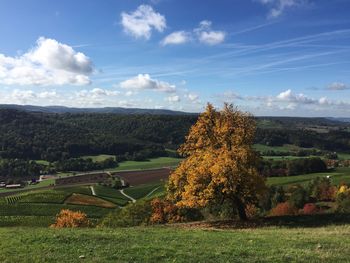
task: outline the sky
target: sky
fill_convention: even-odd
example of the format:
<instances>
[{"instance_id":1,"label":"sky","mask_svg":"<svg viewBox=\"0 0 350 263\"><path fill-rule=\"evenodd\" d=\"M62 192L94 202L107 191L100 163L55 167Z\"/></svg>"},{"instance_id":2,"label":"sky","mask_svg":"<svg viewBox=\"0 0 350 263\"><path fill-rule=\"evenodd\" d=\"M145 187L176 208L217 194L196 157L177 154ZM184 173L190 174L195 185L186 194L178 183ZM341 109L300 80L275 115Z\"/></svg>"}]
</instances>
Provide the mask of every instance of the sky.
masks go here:
<instances>
[{"instance_id":1,"label":"sky","mask_svg":"<svg viewBox=\"0 0 350 263\"><path fill-rule=\"evenodd\" d=\"M350 0L146 0L142 1L122 0L62 0L58 1L42 0L0 0L0 104L55 105L74 107L121 107L167 109L194 112L201 112L209 102L220 109L225 101L259 116L305 116L350 117Z\"/></svg>"}]
</instances>

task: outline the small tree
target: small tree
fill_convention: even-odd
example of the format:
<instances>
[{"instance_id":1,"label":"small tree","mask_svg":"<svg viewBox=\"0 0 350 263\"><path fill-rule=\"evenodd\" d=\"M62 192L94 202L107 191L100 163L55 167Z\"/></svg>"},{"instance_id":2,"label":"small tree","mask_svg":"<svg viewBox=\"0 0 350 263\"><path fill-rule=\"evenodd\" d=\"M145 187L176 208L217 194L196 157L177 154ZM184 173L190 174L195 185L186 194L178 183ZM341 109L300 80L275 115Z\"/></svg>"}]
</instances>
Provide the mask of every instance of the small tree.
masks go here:
<instances>
[{"instance_id":1,"label":"small tree","mask_svg":"<svg viewBox=\"0 0 350 263\"><path fill-rule=\"evenodd\" d=\"M224 109L220 111L215 110L211 104L208 104L205 112L201 114L196 124L192 126L186 141L179 149L179 153L186 157L175 171L171 174L167 188L168 192L168 198L174 201L178 206L197 207L204 207L211 204L218 204L228 201L232 204L232 208L237 211L240 219L245 220L247 219L245 208L249 204L256 204L259 198L266 190L264 178L258 174L257 167L259 158L252 146L255 134L256 125L252 116L238 110L231 105L225 104Z\"/></svg>"}]
</instances>

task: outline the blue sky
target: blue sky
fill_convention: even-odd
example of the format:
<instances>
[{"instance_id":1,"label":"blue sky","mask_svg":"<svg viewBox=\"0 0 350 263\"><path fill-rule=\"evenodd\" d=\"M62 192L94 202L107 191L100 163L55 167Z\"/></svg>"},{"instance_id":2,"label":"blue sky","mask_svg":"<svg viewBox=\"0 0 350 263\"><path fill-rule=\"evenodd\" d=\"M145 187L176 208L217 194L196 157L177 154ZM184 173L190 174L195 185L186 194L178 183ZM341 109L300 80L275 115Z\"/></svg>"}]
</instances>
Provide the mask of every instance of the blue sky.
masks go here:
<instances>
[{"instance_id":1,"label":"blue sky","mask_svg":"<svg viewBox=\"0 0 350 263\"><path fill-rule=\"evenodd\" d=\"M111 106L153 108L163 108L196 112L201 111L208 101L219 107L224 102L230 102L257 115L320 116L350 116L350 0L215 0L209 1L175 0L127 1L96 0L74 1L25 0L0 0L0 103L8 103L42 105L59 105L79 107L102 107Z\"/></svg>"}]
</instances>

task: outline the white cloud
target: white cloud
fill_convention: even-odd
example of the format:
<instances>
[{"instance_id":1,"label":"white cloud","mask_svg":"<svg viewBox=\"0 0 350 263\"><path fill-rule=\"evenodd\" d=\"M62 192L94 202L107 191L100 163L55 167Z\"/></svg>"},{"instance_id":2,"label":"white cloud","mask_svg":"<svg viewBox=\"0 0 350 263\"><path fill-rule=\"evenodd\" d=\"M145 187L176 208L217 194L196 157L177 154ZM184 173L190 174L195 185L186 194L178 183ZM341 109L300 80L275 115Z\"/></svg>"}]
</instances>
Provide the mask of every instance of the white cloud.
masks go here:
<instances>
[{"instance_id":1,"label":"white cloud","mask_svg":"<svg viewBox=\"0 0 350 263\"><path fill-rule=\"evenodd\" d=\"M153 29L159 31L157 32L162 32L166 27L166 20L164 16L159 13L155 12L151 6L147 5L140 5L135 11L130 13L122 12L121 15L121 23L126 33L131 35L136 38L141 38L150 39Z\"/></svg>"},{"instance_id":2,"label":"white cloud","mask_svg":"<svg viewBox=\"0 0 350 263\"><path fill-rule=\"evenodd\" d=\"M257 1L264 5L268 5L270 8L269 17L274 18L278 17L284 13L286 9L293 7L300 6L306 3L308 1L306 0L254 0Z\"/></svg>"},{"instance_id":3,"label":"white cloud","mask_svg":"<svg viewBox=\"0 0 350 263\"><path fill-rule=\"evenodd\" d=\"M104 89L99 88L95 88L91 90L83 90L76 92L76 96L82 98L90 98L94 99L95 98L99 98L107 96L116 96L120 94L120 92L118 91L112 91Z\"/></svg>"},{"instance_id":4,"label":"white cloud","mask_svg":"<svg viewBox=\"0 0 350 263\"><path fill-rule=\"evenodd\" d=\"M165 99L165 100L172 103L173 102L180 102L181 99L180 98L178 95L172 95L174 96L170 96L166 98Z\"/></svg>"},{"instance_id":5,"label":"white cloud","mask_svg":"<svg viewBox=\"0 0 350 263\"><path fill-rule=\"evenodd\" d=\"M53 39L47 39L42 37L38 39L35 47L19 57L10 57L0 54L0 83L11 85L64 85L68 84L77 85L85 85L90 83L89 75L93 72L93 66L91 60L85 55L83 53L77 52L71 47L65 44L60 43Z\"/></svg>"},{"instance_id":6,"label":"white cloud","mask_svg":"<svg viewBox=\"0 0 350 263\"><path fill-rule=\"evenodd\" d=\"M283 101L295 103L312 104L316 102L318 101L310 98L301 93L299 94L294 94L291 89L285 90L287 91L282 92L276 96L277 99Z\"/></svg>"},{"instance_id":7,"label":"white cloud","mask_svg":"<svg viewBox=\"0 0 350 263\"><path fill-rule=\"evenodd\" d=\"M36 98L36 94L33 91L29 90L20 90L16 89L12 92L11 97L16 100L24 103L31 99L32 99Z\"/></svg>"},{"instance_id":8,"label":"white cloud","mask_svg":"<svg viewBox=\"0 0 350 263\"><path fill-rule=\"evenodd\" d=\"M350 87L344 83L338 82L334 82L330 84L327 88L327 89L335 91L344 90L349 89Z\"/></svg>"},{"instance_id":9,"label":"white cloud","mask_svg":"<svg viewBox=\"0 0 350 263\"><path fill-rule=\"evenodd\" d=\"M194 31L197 35L199 41L202 43L210 45L216 45L221 43L224 42L226 34L224 31L213 31L211 28L212 22L207 20L204 20L200 22L199 27L194 30Z\"/></svg>"},{"instance_id":10,"label":"white cloud","mask_svg":"<svg viewBox=\"0 0 350 263\"><path fill-rule=\"evenodd\" d=\"M119 84L120 87L124 89L137 90L151 90L172 93L176 91L176 86L171 84L167 82L160 81L155 79L152 79L149 74L140 74L130 79L124 81Z\"/></svg>"},{"instance_id":11,"label":"white cloud","mask_svg":"<svg viewBox=\"0 0 350 263\"><path fill-rule=\"evenodd\" d=\"M185 97L191 102L194 103L198 103L199 101L199 95L198 95L194 93L188 93L184 95L186 96Z\"/></svg>"},{"instance_id":12,"label":"white cloud","mask_svg":"<svg viewBox=\"0 0 350 263\"><path fill-rule=\"evenodd\" d=\"M38 99L39 98L44 99L54 99L59 97L59 96L56 91L44 91L37 94Z\"/></svg>"},{"instance_id":13,"label":"white cloud","mask_svg":"<svg viewBox=\"0 0 350 263\"><path fill-rule=\"evenodd\" d=\"M167 36L161 41L161 45L165 46L166 45L174 45L183 44L190 41L191 40L191 36L189 32L183 31L177 31L172 33Z\"/></svg>"}]
</instances>

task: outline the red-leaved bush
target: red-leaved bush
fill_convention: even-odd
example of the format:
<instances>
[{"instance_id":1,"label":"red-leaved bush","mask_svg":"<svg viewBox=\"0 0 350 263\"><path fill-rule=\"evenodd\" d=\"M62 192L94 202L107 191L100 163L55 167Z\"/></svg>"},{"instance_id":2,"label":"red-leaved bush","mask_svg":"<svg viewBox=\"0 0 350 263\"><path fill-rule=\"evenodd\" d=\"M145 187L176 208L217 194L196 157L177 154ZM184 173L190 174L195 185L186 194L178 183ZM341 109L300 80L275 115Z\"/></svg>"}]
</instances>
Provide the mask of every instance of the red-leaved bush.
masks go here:
<instances>
[{"instance_id":1,"label":"red-leaved bush","mask_svg":"<svg viewBox=\"0 0 350 263\"><path fill-rule=\"evenodd\" d=\"M152 200L151 204L152 208L152 214L150 220L151 223L158 224L171 223L180 222L184 221L184 218L183 218L178 214L179 210L177 206L170 202L165 200L162 200L158 198Z\"/></svg>"},{"instance_id":2,"label":"red-leaved bush","mask_svg":"<svg viewBox=\"0 0 350 263\"><path fill-rule=\"evenodd\" d=\"M282 202L284 203L280 203L270 211L270 216L278 216L291 215L295 215L298 213L298 209L294 206L292 205L288 202Z\"/></svg>"},{"instance_id":3,"label":"red-leaved bush","mask_svg":"<svg viewBox=\"0 0 350 263\"><path fill-rule=\"evenodd\" d=\"M302 212L304 213L302 214L310 215L315 214L319 212L319 208L313 203L306 203L303 208Z\"/></svg>"}]
</instances>

